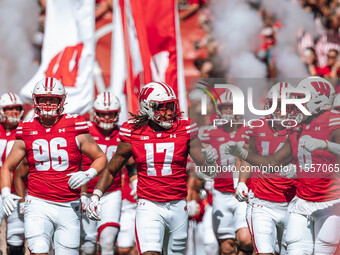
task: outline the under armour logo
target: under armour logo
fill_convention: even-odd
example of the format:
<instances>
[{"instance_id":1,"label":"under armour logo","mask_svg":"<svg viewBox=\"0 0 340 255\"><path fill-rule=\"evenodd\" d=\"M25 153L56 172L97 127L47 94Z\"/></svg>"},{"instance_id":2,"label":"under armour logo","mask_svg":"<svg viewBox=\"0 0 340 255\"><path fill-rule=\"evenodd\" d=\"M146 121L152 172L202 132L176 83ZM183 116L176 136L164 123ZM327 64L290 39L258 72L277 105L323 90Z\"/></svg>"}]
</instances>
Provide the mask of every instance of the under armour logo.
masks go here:
<instances>
[{"instance_id":1,"label":"under armour logo","mask_svg":"<svg viewBox=\"0 0 340 255\"><path fill-rule=\"evenodd\" d=\"M158 134L157 135L158 138L161 137L162 134L160 133Z\"/></svg>"},{"instance_id":2,"label":"under armour logo","mask_svg":"<svg viewBox=\"0 0 340 255\"><path fill-rule=\"evenodd\" d=\"M65 128L61 129L59 129L59 132L65 132Z\"/></svg>"},{"instance_id":3,"label":"under armour logo","mask_svg":"<svg viewBox=\"0 0 340 255\"><path fill-rule=\"evenodd\" d=\"M316 130L320 131L320 127L315 127L315 131L318 131Z\"/></svg>"},{"instance_id":4,"label":"under armour logo","mask_svg":"<svg viewBox=\"0 0 340 255\"><path fill-rule=\"evenodd\" d=\"M174 135L170 134L170 138L176 138L176 134L172 134Z\"/></svg>"},{"instance_id":5,"label":"under armour logo","mask_svg":"<svg viewBox=\"0 0 340 255\"><path fill-rule=\"evenodd\" d=\"M38 134L38 131L31 131L30 133L31 135L35 135Z\"/></svg>"},{"instance_id":6,"label":"under armour logo","mask_svg":"<svg viewBox=\"0 0 340 255\"><path fill-rule=\"evenodd\" d=\"M144 140L148 140L149 138L149 136L141 136L141 138L139 139Z\"/></svg>"}]
</instances>

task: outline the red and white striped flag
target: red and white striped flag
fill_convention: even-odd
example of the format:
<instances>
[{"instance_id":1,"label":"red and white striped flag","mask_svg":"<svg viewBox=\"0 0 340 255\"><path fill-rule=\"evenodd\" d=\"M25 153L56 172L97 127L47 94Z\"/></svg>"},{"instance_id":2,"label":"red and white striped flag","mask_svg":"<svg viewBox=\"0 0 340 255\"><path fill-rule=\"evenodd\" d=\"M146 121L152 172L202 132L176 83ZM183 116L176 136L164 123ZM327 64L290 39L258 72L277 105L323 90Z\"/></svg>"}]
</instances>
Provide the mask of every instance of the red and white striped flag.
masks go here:
<instances>
[{"instance_id":1,"label":"red and white striped flag","mask_svg":"<svg viewBox=\"0 0 340 255\"><path fill-rule=\"evenodd\" d=\"M150 0L146 1L132 0L114 0L114 24L112 60L112 70L110 90L119 97L123 105L122 109L126 108L131 112L136 113L138 106L138 94L142 86L152 81L166 82L173 88L180 101L180 106L182 111L187 112L186 92L185 88L182 56L177 5L175 0L168 1ZM122 121L128 117L126 112L122 112L123 116L121 116Z\"/></svg>"},{"instance_id":2,"label":"red and white striped flag","mask_svg":"<svg viewBox=\"0 0 340 255\"><path fill-rule=\"evenodd\" d=\"M94 64L94 24L95 20L94 15L95 0L80 0L76 1L62 0L46 0L46 11L45 32L42 53L42 62L37 72L27 84L22 89L20 94L25 101L31 101L33 88L37 82L46 77L53 77L59 80L65 86L67 93L65 108L65 112L72 113L84 114L89 111L92 107L94 96L93 68Z\"/></svg>"}]
</instances>

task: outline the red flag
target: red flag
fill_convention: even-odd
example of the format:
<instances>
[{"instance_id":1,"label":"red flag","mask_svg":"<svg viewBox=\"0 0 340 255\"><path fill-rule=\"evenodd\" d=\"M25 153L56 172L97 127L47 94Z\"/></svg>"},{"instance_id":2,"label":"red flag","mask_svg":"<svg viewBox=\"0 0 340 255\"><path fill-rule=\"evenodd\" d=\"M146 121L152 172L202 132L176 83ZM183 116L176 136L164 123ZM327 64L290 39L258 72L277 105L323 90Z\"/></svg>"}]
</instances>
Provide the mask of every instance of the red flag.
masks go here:
<instances>
[{"instance_id":1,"label":"red flag","mask_svg":"<svg viewBox=\"0 0 340 255\"><path fill-rule=\"evenodd\" d=\"M121 98L117 92L117 86L120 87L119 92L123 93L121 87L124 82L125 86L124 90L126 94L127 107L129 111L136 113L138 106L138 94L142 86L152 81L159 81L168 83L179 97L182 110L186 111L186 100L183 69L177 12L177 6L174 0L168 1L150 0L146 1L134 0L115 0L117 8L114 16L115 22L115 32L113 36L113 49L111 90Z\"/></svg>"},{"instance_id":2,"label":"red flag","mask_svg":"<svg viewBox=\"0 0 340 255\"><path fill-rule=\"evenodd\" d=\"M182 111L187 111L186 97L186 93L184 81L183 61L182 54L182 48L179 27L179 23L177 5L177 1L173 0L164 1L154 0L150 0L142 2L143 13L147 34L150 52L155 66L152 70L153 72L153 80L165 82L171 86L179 99Z\"/></svg>"}]
</instances>

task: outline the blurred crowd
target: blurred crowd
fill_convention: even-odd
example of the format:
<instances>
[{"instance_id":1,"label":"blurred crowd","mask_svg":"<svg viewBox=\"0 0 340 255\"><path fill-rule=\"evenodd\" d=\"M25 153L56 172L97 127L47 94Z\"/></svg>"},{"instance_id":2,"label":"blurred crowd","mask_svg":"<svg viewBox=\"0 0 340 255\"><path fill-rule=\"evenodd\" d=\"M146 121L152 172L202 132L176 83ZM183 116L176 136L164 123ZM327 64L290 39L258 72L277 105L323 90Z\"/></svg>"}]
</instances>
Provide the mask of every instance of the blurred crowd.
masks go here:
<instances>
[{"instance_id":1,"label":"blurred crowd","mask_svg":"<svg viewBox=\"0 0 340 255\"><path fill-rule=\"evenodd\" d=\"M316 75L328 78L339 78L339 61L340 39L339 33L340 19L340 6L338 0L289 0L295 4L300 4L304 11L313 16L314 22L314 29L313 33L307 32L302 30L297 33L294 47L302 62L305 64L306 70L310 75ZM195 42L196 49L205 48L207 52L207 58L196 58L195 65L200 72L202 78L223 77L228 76L228 70L221 70L219 51L221 42L219 42L213 37L214 21L214 14L210 6L217 0L206 1L192 0L187 0L187 9L191 15L194 10L198 12L198 22L200 27L206 32L206 36L199 41ZM267 66L267 78L274 78L278 76L276 65L277 60L275 50L278 35L285 24L279 20L276 13L272 13L262 6L264 1L250 1L246 1L250 8L257 12L262 20L262 28L258 36L257 46L253 53L256 58L260 60ZM189 17L189 15L183 15L182 20Z\"/></svg>"}]
</instances>

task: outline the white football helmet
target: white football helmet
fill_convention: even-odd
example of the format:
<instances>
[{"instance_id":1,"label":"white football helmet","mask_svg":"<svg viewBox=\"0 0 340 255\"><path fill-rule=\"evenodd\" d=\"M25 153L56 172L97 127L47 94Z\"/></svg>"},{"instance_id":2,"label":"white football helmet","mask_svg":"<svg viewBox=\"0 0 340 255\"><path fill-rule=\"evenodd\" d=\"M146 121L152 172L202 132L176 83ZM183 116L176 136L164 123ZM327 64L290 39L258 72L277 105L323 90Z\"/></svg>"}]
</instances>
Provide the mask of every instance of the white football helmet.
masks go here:
<instances>
[{"instance_id":1,"label":"white football helmet","mask_svg":"<svg viewBox=\"0 0 340 255\"><path fill-rule=\"evenodd\" d=\"M293 87L290 83L284 82L279 82L275 84L274 84L269 91L265 99L265 103L264 108L265 110L269 110L271 107L273 103L274 95L276 92L278 103L277 108L271 115L267 115L266 118L270 118L281 121L285 119L278 118L277 116L279 115L280 117L281 113L281 110L279 106L281 106L280 104L282 93L283 88L293 88ZM289 115L290 110L289 105L287 105L287 112ZM288 92L287 95L284 97L289 98L290 96L290 94Z\"/></svg>"},{"instance_id":2,"label":"white football helmet","mask_svg":"<svg viewBox=\"0 0 340 255\"><path fill-rule=\"evenodd\" d=\"M19 96L14 93L4 93L0 98L0 119L2 123L4 123L8 122L12 124L17 124L22 120L24 112L24 105L22 101ZM20 113L18 116L9 116L5 114L5 112L7 107L19 107L21 108Z\"/></svg>"},{"instance_id":3,"label":"white football helmet","mask_svg":"<svg viewBox=\"0 0 340 255\"><path fill-rule=\"evenodd\" d=\"M53 118L61 115L64 109L64 105L66 97L66 92L64 86L56 79L51 77L47 77L40 81L36 84L33 90L32 97L34 104L34 109L35 113L42 117ZM60 99L59 103L56 107L54 106L43 104L38 104L38 97L54 97Z\"/></svg>"},{"instance_id":4,"label":"white football helmet","mask_svg":"<svg viewBox=\"0 0 340 255\"><path fill-rule=\"evenodd\" d=\"M225 90L227 91L220 95L221 102L220 100L217 100L217 108L216 110L217 114L221 119L237 121L241 121L243 120L243 116L239 115L228 114L222 113L224 105L225 106L233 106L233 101L232 92L229 90Z\"/></svg>"},{"instance_id":5,"label":"white football helmet","mask_svg":"<svg viewBox=\"0 0 340 255\"><path fill-rule=\"evenodd\" d=\"M180 116L180 112L177 98L173 90L170 86L165 83L161 82L152 82L145 85L141 90L139 94L140 110L139 110L142 115L147 115L149 119L153 121L162 127L166 129L170 129L173 125L175 120ZM174 107L172 113L173 118L170 120L164 120L161 114L161 109L160 111L159 106L164 105L164 108L166 103L171 103L174 102Z\"/></svg>"},{"instance_id":6,"label":"white football helmet","mask_svg":"<svg viewBox=\"0 0 340 255\"><path fill-rule=\"evenodd\" d=\"M334 99L333 105L333 109L340 110L340 93L336 95Z\"/></svg>"},{"instance_id":7,"label":"white football helmet","mask_svg":"<svg viewBox=\"0 0 340 255\"><path fill-rule=\"evenodd\" d=\"M313 115L317 114L323 110L327 110L331 108L333 104L335 94L335 90L332 84L324 78L316 76L311 76L302 80L298 83L297 88L304 90L310 91L311 97L309 101L304 104L308 111ZM293 113L294 117L295 117L297 122L301 122L304 116L297 108ZM300 95L294 94L295 97Z\"/></svg>"},{"instance_id":8,"label":"white football helmet","mask_svg":"<svg viewBox=\"0 0 340 255\"><path fill-rule=\"evenodd\" d=\"M112 94L113 93L107 92L101 92L96 98L93 105L93 110L94 122L101 128L105 130L107 130L112 129L119 119L120 107L120 103L117 97ZM115 113L115 117L110 118L106 118L101 116L98 116L102 113L106 113L110 114Z\"/></svg>"}]
</instances>

